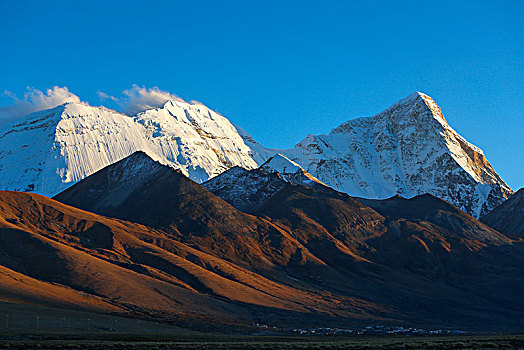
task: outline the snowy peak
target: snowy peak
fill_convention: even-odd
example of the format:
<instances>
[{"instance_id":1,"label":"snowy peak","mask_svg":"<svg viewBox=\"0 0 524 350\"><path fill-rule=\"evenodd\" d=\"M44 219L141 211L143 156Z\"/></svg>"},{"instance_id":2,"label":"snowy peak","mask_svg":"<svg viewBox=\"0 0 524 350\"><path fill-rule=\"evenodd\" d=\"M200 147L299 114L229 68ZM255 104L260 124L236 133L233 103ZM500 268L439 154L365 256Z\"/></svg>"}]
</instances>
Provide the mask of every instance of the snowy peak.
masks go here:
<instances>
[{"instance_id":1,"label":"snowy peak","mask_svg":"<svg viewBox=\"0 0 524 350\"><path fill-rule=\"evenodd\" d=\"M440 108L436 103L430 96L425 94L421 92L413 92L413 93L401 99L393 104L381 113L383 113L389 110L393 109L406 107L406 105L420 105L424 104L428 109L434 113L438 113L442 114Z\"/></svg>"},{"instance_id":2,"label":"snowy peak","mask_svg":"<svg viewBox=\"0 0 524 350\"><path fill-rule=\"evenodd\" d=\"M428 129L432 129L445 127L449 127L442 113L440 108L431 97L420 92L415 92L396 102L373 117L362 117L349 120L331 131L330 134L341 133L347 132L347 130L356 127L361 127L373 120L381 117L388 120L388 122L398 127L408 127L417 124L425 124L420 126ZM315 136L308 135L307 139Z\"/></svg>"},{"instance_id":3,"label":"snowy peak","mask_svg":"<svg viewBox=\"0 0 524 350\"><path fill-rule=\"evenodd\" d=\"M281 175L286 174L295 174L296 172L303 171L302 167L298 164L279 153L269 159L263 164L259 168L264 171L271 172L277 172L281 174Z\"/></svg>"},{"instance_id":4,"label":"snowy peak","mask_svg":"<svg viewBox=\"0 0 524 350\"><path fill-rule=\"evenodd\" d=\"M395 108L409 104L419 103L421 101L427 104L430 103L435 103L433 99L428 95L424 93L416 91L394 103L387 109Z\"/></svg>"},{"instance_id":5,"label":"snowy peak","mask_svg":"<svg viewBox=\"0 0 524 350\"><path fill-rule=\"evenodd\" d=\"M257 167L257 163L250 156L251 151L233 125L224 117L199 103L189 103L181 101L168 101L162 108L149 110L139 114L134 117L135 122L143 127L145 138L152 141L149 146L152 151L147 154L162 154L168 162L173 164L175 168L179 168L185 175L198 182L202 182L225 171L233 166L239 166L250 169Z\"/></svg>"},{"instance_id":6,"label":"snowy peak","mask_svg":"<svg viewBox=\"0 0 524 350\"><path fill-rule=\"evenodd\" d=\"M144 151L153 159L180 171L197 182L203 182L234 166L241 166L248 169L257 168L257 163L251 158L251 151L235 128L227 119L199 103L189 103L182 101L169 101L161 108L148 110L132 117L100 107L94 107L79 103L69 103L29 115L20 122L5 129L0 134L0 189L23 191L31 191L50 196L54 195L93 173L128 156L137 151Z\"/></svg>"},{"instance_id":7,"label":"snowy peak","mask_svg":"<svg viewBox=\"0 0 524 350\"><path fill-rule=\"evenodd\" d=\"M440 108L430 96L417 92L400 100L373 117L358 118L347 121L331 131L328 135L309 135L292 149L280 152L290 159L302 165L306 170L326 184L338 190L358 197L384 199L397 194L410 198L420 194L429 193L449 201L472 215L479 217L501 202L513 192L495 172L480 149L468 142L449 126Z\"/></svg>"},{"instance_id":8,"label":"snowy peak","mask_svg":"<svg viewBox=\"0 0 524 350\"><path fill-rule=\"evenodd\" d=\"M259 167L259 170L263 172L270 173L277 172L285 181L295 184L299 184L309 186L315 183L322 185L324 185L322 182L309 173L304 170L299 164L291 160L285 156L279 153L278 153L272 157Z\"/></svg>"},{"instance_id":9,"label":"snowy peak","mask_svg":"<svg viewBox=\"0 0 524 350\"><path fill-rule=\"evenodd\" d=\"M18 121L4 128L2 135L9 133L14 133L37 129L48 128L54 128L59 124L61 120L68 119L71 115L78 114L86 114L86 110L87 110L93 107L80 103L68 102L47 110L39 111L30 114Z\"/></svg>"},{"instance_id":10,"label":"snowy peak","mask_svg":"<svg viewBox=\"0 0 524 350\"><path fill-rule=\"evenodd\" d=\"M209 191L225 200L240 210L251 213L260 208L275 194L291 184L296 185L301 185L306 187L324 190L328 187L306 171L297 163L280 154L276 154L257 169L248 170L238 167L234 167L223 173L207 181L202 185Z\"/></svg>"},{"instance_id":11,"label":"snowy peak","mask_svg":"<svg viewBox=\"0 0 524 350\"><path fill-rule=\"evenodd\" d=\"M429 96L419 92L420 93L417 93L431 111L434 117L441 122L444 122L447 126L448 124L444 117L440 108L434 100Z\"/></svg>"},{"instance_id":12,"label":"snowy peak","mask_svg":"<svg viewBox=\"0 0 524 350\"><path fill-rule=\"evenodd\" d=\"M442 113L441 109L431 97L421 92L415 92L410 95L400 100L379 114L385 113L386 114L393 114L402 121L404 119L411 119L420 122L428 122L432 123L433 119L440 124L448 126L448 124ZM400 114L394 112L398 109L402 113ZM416 113L409 113L410 110Z\"/></svg>"},{"instance_id":13,"label":"snowy peak","mask_svg":"<svg viewBox=\"0 0 524 350\"><path fill-rule=\"evenodd\" d=\"M420 101L431 100L432 100L432 98L425 94L417 91L403 98L396 102L388 108L386 109L390 109L395 108L409 104L419 103Z\"/></svg>"},{"instance_id":14,"label":"snowy peak","mask_svg":"<svg viewBox=\"0 0 524 350\"><path fill-rule=\"evenodd\" d=\"M121 159L135 151L141 149L140 140L131 136L138 133L131 118L103 108L93 107L79 103L67 103L54 108L30 114L21 121L5 129L0 136L0 188L21 191L35 191L42 194L53 195L69 185L102 168Z\"/></svg>"}]
</instances>

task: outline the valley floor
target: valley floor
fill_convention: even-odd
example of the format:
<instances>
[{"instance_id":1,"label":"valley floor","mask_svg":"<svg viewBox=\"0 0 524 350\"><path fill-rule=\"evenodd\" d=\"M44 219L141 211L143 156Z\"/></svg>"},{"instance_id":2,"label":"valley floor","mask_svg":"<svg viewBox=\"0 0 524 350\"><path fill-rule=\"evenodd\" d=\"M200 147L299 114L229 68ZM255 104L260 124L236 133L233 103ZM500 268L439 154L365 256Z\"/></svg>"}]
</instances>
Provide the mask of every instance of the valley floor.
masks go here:
<instances>
[{"instance_id":1,"label":"valley floor","mask_svg":"<svg viewBox=\"0 0 524 350\"><path fill-rule=\"evenodd\" d=\"M0 349L152 349L322 349L520 349L524 348L524 335L471 335L410 337L402 336L364 336L342 337L334 336L294 337L272 336L240 336L201 334L197 335L161 333L150 334L126 333L81 333L0 333Z\"/></svg>"},{"instance_id":2,"label":"valley floor","mask_svg":"<svg viewBox=\"0 0 524 350\"><path fill-rule=\"evenodd\" d=\"M168 324L104 314L0 302L0 349L190 349L514 349L524 349L524 334L473 334L412 336L414 335L352 335L348 336L334 335L293 335L271 334L272 330L250 328L251 335L240 335L235 333L246 334L247 330L229 328L221 334L215 332L201 332Z\"/></svg>"}]
</instances>

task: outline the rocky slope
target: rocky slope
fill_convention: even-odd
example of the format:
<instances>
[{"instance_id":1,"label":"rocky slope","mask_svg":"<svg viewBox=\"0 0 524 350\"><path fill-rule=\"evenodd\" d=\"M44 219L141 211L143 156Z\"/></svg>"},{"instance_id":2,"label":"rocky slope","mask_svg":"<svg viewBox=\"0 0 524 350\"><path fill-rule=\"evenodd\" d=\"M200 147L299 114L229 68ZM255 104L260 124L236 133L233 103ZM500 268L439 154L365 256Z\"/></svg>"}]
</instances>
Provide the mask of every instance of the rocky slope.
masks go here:
<instances>
[{"instance_id":1,"label":"rocky slope","mask_svg":"<svg viewBox=\"0 0 524 350\"><path fill-rule=\"evenodd\" d=\"M140 223L169 232L182 241L199 247L206 252L210 249L226 254L229 259L253 268L257 266L261 268L271 266L278 261L285 261L300 247L287 233L266 220L250 216L236 209L178 171L154 161L142 152L136 152L130 156L95 173L57 195L53 198L68 205L103 215ZM269 245L262 245L257 240L263 237L266 242L274 242Z\"/></svg>"},{"instance_id":2,"label":"rocky slope","mask_svg":"<svg viewBox=\"0 0 524 350\"><path fill-rule=\"evenodd\" d=\"M51 230L53 237L83 250L88 249L107 258L125 255L127 268L190 288L199 307L218 307L212 312L202 310L203 316L226 314L232 310L287 326L303 322L313 324L397 322L422 325L459 325L473 329L515 329L521 327L523 305L520 297L524 291L522 244L516 243L445 201L430 195L417 196L411 200L396 197L386 200L358 200L323 185L309 187L284 181L278 173L255 170L259 178L280 179L284 186L268 195L263 204L248 214L238 210L175 170L154 162L143 153L136 154L107 167L79 182L54 198L84 210L105 214L103 225L82 224L60 212L86 216L85 212L47 200L45 208L30 203L45 201L33 195L28 203L19 200L9 203L5 223L30 230ZM95 284L96 278L83 276L81 280L97 286L96 295L109 295L104 286ZM150 287L140 284L148 296L167 292L154 283ZM191 305L191 295L171 288L168 292L176 300L181 292L185 305ZM144 298L137 303L141 311L154 306ZM129 225L126 236L112 229L118 225ZM17 237L10 231L3 235L7 241ZM135 222L114 222L108 216ZM132 302L137 296L127 294L125 301ZM163 304L164 311L173 311L174 306ZM233 303L214 303L225 298ZM31 255L35 251L13 250ZM288 315L279 321L275 314ZM45 221L38 218L51 215Z\"/></svg>"},{"instance_id":3,"label":"rocky slope","mask_svg":"<svg viewBox=\"0 0 524 350\"><path fill-rule=\"evenodd\" d=\"M225 118L200 104L193 104L180 101L168 101L162 108L149 110L132 117L102 108L76 103L68 103L55 108L34 113L0 132L0 189L35 192L47 195L53 195L91 174L139 150L146 152L156 160L177 169L197 182L201 182L234 166L241 166L249 169L258 166L250 155L250 151L231 123Z\"/></svg>"},{"instance_id":4,"label":"rocky slope","mask_svg":"<svg viewBox=\"0 0 524 350\"><path fill-rule=\"evenodd\" d=\"M420 194L429 193L449 201L465 211L476 217L483 215L509 197L513 192L497 174L479 148L469 143L448 125L439 107L430 96L417 92L399 101L375 116L353 119L332 130L328 135L309 135L292 149L279 152L304 167L303 168L329 186L353 196L382 199L399 194L405 197L412 197Z\"/></svg>"},{"instance_id":5,"label":"rocky slope","mask_svg":"<svg viewBox=\"0 0 524 350\"><path fill-rule=\"evenodd\" d=\"M517 239L524 239L524 188L522 188L514 194L507 200L492 210L480 219L483 222L489 226L510 237Z\"/></svg>"},{"instance_id":6,"label":"rocky slope","mask_svg":"<svg viewBox=\"0 0 524 350\"><path fill-rule=\"evenodd\" d=\"M506 302L518 299L518 291L524 291L524 276L517 266L523 266L522 245L514 245L511 239L482 223L448 202L429 194L420 195L407 199L397 196L384 200L354 198L325 186L306 186L291 183L275 177L273 173L262 173L257 169L249 171L243 176L227 176L227 171L206 183L220 183L219 187L210 186L210 190L233 205L245 204L246 197L259 205L248 204L249 213L267 218L282 227L288 227L294 237L314 255L345 274L357 273L362 277L370 273L365 263L377 264L390 267L397 273L403 271L466 291L471 295L481 294L485 297L495 294ZM241 188L255 189L257 195L251 196ZM244 182L243 186L235 186L235 182Z\"/></svg>"},{"instance_id":7,"label":"rocky slope","mask_svg":"<svg viewBox=\"0 0 524 350\"><path fill-rule=\"evenodd\" d=\"M234 167L202 184L206 189L225 200L240 210L247 212L252 212L264 205L266 201L277 192L284 188L289 183L311 187L328 187L307 172L294 162L279 154L276 154L256 169L248 170L238 167Z\"/></svg>"},{"instance_id":8,"label":"rocky slope","mask_svg":"<svg viewBox=\"0 0 524 350\"><path fill-rule=\"evenodd\" d=\"M280 274L287 283L280 283L255 272L257 265L252 262L250 271L228 260L204 252L193 242L185 244L171 231L167 232L139 224L113 219L68 206L40 195L0 190L0 300L116 314L180 324L196 323L219 328L225 324L250 325L256 320L269 323L274 317L293 318L300 324L303 319L332 318L328 313L344 318L358 316L353 311L361 306L370 310L375 308L367 302L339 295L332 299L326 291L323 298L299 283L292 287L284 273ZM264 256L244 240L237 240L236 244L243 245L245 251ZM336 303L354 304L355 308L337 309ZM224 250L221 255L235 256L234 251ZM206 249L212 251L214 246L210 243ZM315 272L315 266L306 266ZM217 215L216 220L226 219ZM205 191L199 184L193 184Z\"/></svg>"}]
</instances>

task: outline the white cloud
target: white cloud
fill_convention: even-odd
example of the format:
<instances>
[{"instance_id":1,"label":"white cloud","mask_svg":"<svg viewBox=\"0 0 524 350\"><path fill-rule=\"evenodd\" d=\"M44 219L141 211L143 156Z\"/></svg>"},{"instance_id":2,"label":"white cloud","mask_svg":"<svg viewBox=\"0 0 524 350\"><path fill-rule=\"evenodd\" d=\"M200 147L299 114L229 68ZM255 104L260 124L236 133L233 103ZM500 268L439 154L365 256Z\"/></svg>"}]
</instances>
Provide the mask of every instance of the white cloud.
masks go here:
<instances>
[{"instance_id":1,"label":"white cloud","mask_svg":"<svg viewBox=\"0 0 524 350\"><path fill-rule=\"evenodd\" d=\"M29 86L22 99L18 98L15 94L9 91L3 93L13 100L13 104L8 106L0 106L0 128L5 126L28 114L38 111L55 107L66 102L82 102L78 96L69 91L67 87L54 86L44 92ZM118 111L132 115L149 109L162 107L168 100L184 101L177 96L166 91L162 91L158 87L148 88L141 86L135 84L129 89L123 91L117 98L101 91L96 92L101 101L110 101Z\"/></svg>"},{"instance_id":2,"label":"white cloud","mask_svg":"<svg viewBox=\"0 0 524 350\"><path fill-rule=\"evenodd\" d=\"M100 91L97 93L101 100L105 100L110 99L116 103L121 111L128 114L133 115L149 109L162 107L168 100L184 101L177 96L166 91L163 91L156 87L151 88L141 87L135 84L129 89L122 91L123 96L119 98L112 96Z\"/></svg>"},{"instance_id":3,"label":"white cloud","mask_svg":"<svg viewBox=\"0 0 524 350\"><path fill-rule=\"evenodd\" d=\"M107 100L108 99L113 101L116 102L118 101L118 98L115 97L101 91L97 91L97 94L101 101Z\"/></svg>"},{"instance_id":4,"label":"white cloud","mask_svg":"<svg viewBox=\"0 0 524 350\"><path fill-rule=\"evenodd\" d=\"M0 106L0 127L10 123L21 117L34 112L55 107L66 102L81 102L80 98L76 95L70 92L67 87L61 87L55 86L51 89L47 89L44 93L40 90L31 87L27 87L27 91L22 99L20 99L13 93L7 90L3 93L13 99L14 103L9 106Z\"/></svg>"}]
</instances>

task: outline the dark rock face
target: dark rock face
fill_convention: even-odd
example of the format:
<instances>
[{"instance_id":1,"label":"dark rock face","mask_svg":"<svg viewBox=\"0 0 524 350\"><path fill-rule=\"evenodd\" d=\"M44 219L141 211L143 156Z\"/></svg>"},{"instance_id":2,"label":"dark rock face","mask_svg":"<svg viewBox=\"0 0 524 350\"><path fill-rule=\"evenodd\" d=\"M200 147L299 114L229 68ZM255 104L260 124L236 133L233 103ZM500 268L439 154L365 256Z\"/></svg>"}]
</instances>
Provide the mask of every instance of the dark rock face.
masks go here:
<instances>
[{"instance_id":1,"label":"dark rock face","mask_svg":"<svg viewBox=\"0 0 524 350\"><path fill-rule=\"evenodd\" d=\"M508 236L515 239L524 239L524 188L518 191L507 200L496 207L480 219L483 222L487 225Z\"/></svg>"}]
</instances>

